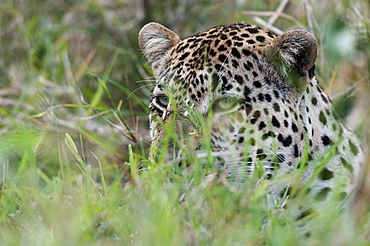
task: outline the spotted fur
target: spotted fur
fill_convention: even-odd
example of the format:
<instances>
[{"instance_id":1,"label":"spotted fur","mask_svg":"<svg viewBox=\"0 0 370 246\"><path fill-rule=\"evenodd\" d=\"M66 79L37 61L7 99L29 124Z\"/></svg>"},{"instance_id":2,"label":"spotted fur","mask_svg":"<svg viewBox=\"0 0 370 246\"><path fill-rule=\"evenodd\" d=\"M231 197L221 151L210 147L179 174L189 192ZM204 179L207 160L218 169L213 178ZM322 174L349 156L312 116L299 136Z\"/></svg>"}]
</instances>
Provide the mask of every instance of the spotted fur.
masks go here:
<instances>
[{"instance_id":1,"label":"spotted fur","mask_svg":"<svg viewBox=\"0 0 370 246\"><path fill-rule=\"evenodd\" d=\"M157 80L153 90L150 106L150 121L152 145L159 148L166 133L165 126L173 123L175 132L184 139L189 139L196 149L203 143L203 130L199 120L199 116L207 121L211 118L210 134L212 149L215 154L217 163L225 168L230 180L237 180L240 173L253 173L256 168L262 166L265 171L264 177L272 181L271 192L276 197L292 191L292 179L299 171L305 151L308 151L307 169L299 179L298 189L302 188L308 181L307 196L311 196L317 203L308 205L306 209L315 209L335 197L347 197L353 189L363 156L359 143L354 134L339 121L333 112L330 100L318 83L314 72L318 46L315 38L306 30L293 30L279 36L253 25L245 24L237 24L216 27L182 40L173 32L157 23L150 23L143 27L139 35L139 43L150 63ZM325 167L314 160L331 156ZM287 174L292 174L288 181L282 182L274 177L282 177ZM309 180L314 172L319 172L313 180Z\"/></svg>"}]
</instances>

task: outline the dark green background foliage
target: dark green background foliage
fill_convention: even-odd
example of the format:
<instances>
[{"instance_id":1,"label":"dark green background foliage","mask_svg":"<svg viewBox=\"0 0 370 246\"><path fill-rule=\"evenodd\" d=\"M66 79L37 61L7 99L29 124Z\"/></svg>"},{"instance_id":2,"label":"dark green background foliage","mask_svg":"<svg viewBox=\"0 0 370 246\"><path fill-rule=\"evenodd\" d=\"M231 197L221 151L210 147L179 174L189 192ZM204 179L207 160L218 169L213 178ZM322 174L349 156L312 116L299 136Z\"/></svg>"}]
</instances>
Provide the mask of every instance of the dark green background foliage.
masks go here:
<instances>
[{"instance_id":1,"label":"dark green background foliage","mask_svg":"<svg viewBox=\"0 0 370 246\"><path fill-rule=\"evenodd\" d=\"M177 245L188 244L201 245L294 244L301 240L295 224L285 220L278 212L262 210L265 187L244 186L235 190L207 180L205 176L214 168L208 162L208 171L200 164L189 170L173 172L173 167L167 163L152 164L147 160L149 141L147 109L154 78L137 44L137 36L141 27L148 22L155 21L165 25L184 38L213 26L241 22L258 24L263 27L261 21L268 21L270 13L276 11L281 1L240 0L230 1L190 0L179 1L145 0L1 0L0 6L0 245L130 245ZM357 131L365 147L369 135L370 7L367 0L344 0L310 1L288 0L283 11L284 15L272 23L272 27L283 32L297 28L306 28L316 36L320 46L317 67L319 80L335 103L338 115ZM318 235L307 244L316 242L367 245L369 238L369 217L368 206L370 189L365 181L358 192L362 195L354 213L338 216L334 211L319 216L324 223L317 223ZM259 11L260 18L244 11ZM181 203L178 198L185 195L187 199Z\"/></svg>"}]
</instances>

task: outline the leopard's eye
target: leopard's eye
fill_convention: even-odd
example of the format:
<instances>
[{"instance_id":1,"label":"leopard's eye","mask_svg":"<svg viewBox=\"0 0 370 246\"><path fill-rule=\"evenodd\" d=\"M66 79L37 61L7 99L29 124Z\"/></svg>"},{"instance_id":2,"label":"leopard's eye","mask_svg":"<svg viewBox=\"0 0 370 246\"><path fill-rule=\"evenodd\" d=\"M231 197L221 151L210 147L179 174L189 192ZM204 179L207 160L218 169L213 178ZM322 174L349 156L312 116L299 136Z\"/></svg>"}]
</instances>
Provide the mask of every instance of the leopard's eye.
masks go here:
<instances>
[{"instance_id":1,"label":"leopard's eye","mask_svg":"<svg viewBox=\"0 0 370 246\"><path fill-rule=\"evenodd\" d=\"M238 105L238 101L234 99L229 99L221 98L223 99L219 99L214 102L212 107L214 112L225 112L229 111L233 109Z\"/></svg>"},{"instance_id":2,"label":"leopard's eye","mask_svg":"<svg viewBox=\"0 0 370 246\"><path fill-rule=\"evenodd\" d=\"M169 102L169 98L166 96L157 96L156 99L157 99L157 103L162 107L166 108L168 106Z\"/></svg>"}]
</instances>

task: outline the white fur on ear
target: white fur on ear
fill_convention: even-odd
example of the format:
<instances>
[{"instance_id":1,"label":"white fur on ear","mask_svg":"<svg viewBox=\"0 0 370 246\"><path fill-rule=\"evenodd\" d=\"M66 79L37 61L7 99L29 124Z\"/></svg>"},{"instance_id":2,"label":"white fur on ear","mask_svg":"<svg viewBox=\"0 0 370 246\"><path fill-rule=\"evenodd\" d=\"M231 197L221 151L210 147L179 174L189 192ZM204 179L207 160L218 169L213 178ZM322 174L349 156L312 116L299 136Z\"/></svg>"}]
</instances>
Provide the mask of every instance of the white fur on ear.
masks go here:
<instances>
[{"instance_id":1,"label":"white fur on ear","mask_svg":"<svg viewBox=\"0 0 370 246\"><path fill-rule=\"evenodd\" d=\"M265 55L279 70L281 74L287 78L291 85L295 87L298 92L303 91L307 85L306 82L314 76L315 60L316 62L318 45L314 36L305 30L292 30L277 37L268 45L260 49Z\"/></svg>"},{"instance_id":2,"label":"white fur on ear","mask_svg":"<svg viewBox=\"0 0 370 246\"><path fill-rule=\"evenodd\" d=\"M272 45L277 49L279 53L281 58L289 65L296 69L299 74L303 73L304 75L304 70L309 70L313 67L316 60L317 54L317 50L318 46L315 37L306 30L293 30L279 36L273 40Z\"/></svg>"},{"instance_id":3,"label":"white fur on ear","mask_svg":"<svg viewBox=\"0 0 370 246\"><path fill-rule=\"evenodd\" d=\"M156 76L163 70L169 58L169 51L181 40L177 34L163 26L157 23L152 22L147 24L140 30L138 39L140 47L144 53L148 60Z\"/></svg>"}]
</instances>

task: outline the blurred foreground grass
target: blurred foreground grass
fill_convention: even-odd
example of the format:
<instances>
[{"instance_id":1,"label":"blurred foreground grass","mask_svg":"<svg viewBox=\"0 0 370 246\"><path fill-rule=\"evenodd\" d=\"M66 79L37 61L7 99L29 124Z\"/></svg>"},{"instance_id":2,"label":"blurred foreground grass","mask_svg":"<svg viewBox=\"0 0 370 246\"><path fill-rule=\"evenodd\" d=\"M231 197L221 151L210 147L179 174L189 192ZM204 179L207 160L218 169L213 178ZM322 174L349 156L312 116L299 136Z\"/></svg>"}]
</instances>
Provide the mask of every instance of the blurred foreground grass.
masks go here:
<instances>
[{"instance_id":1,"label":"blurred foreground grass","mask_svg":"<svg viewBox=\"0 0 370 246\"><path fill-rule=\"evenodd\" d=\"M176 1L90 0L68 1L51 0L15 1L5 0L0 2L0 204L0 245L246 245L250 244L295 245L302 240L294 222L288 221L276 211L263 211L265 186L255 187L248 183L237 187L225 187L204 178L213 168L203 169L195 166L192 173L173 172L174 167L165 163L154 165L147 160L148 150L147 108L153 78L137 45L137 34L142 25L149 21L156 21L166 25L184 37L217 25L243 21L260 24L270 18L246 15L244 11L275 11L280 3L273 1ZM319 79L336 104L338 113L359 135L367 151L369 132L370 10L368 1L306 1L290 0L283 11L295 20L279 18L272 26L283 31L302 26L314 33L320 43L319 58L317 68ZM305 242L309 244L368 245L370 239L369 182L365 180L359 190L359 201L351 212L340 214L332 210L316 217L318 236Z\"/></svg>"}]
</instances>

